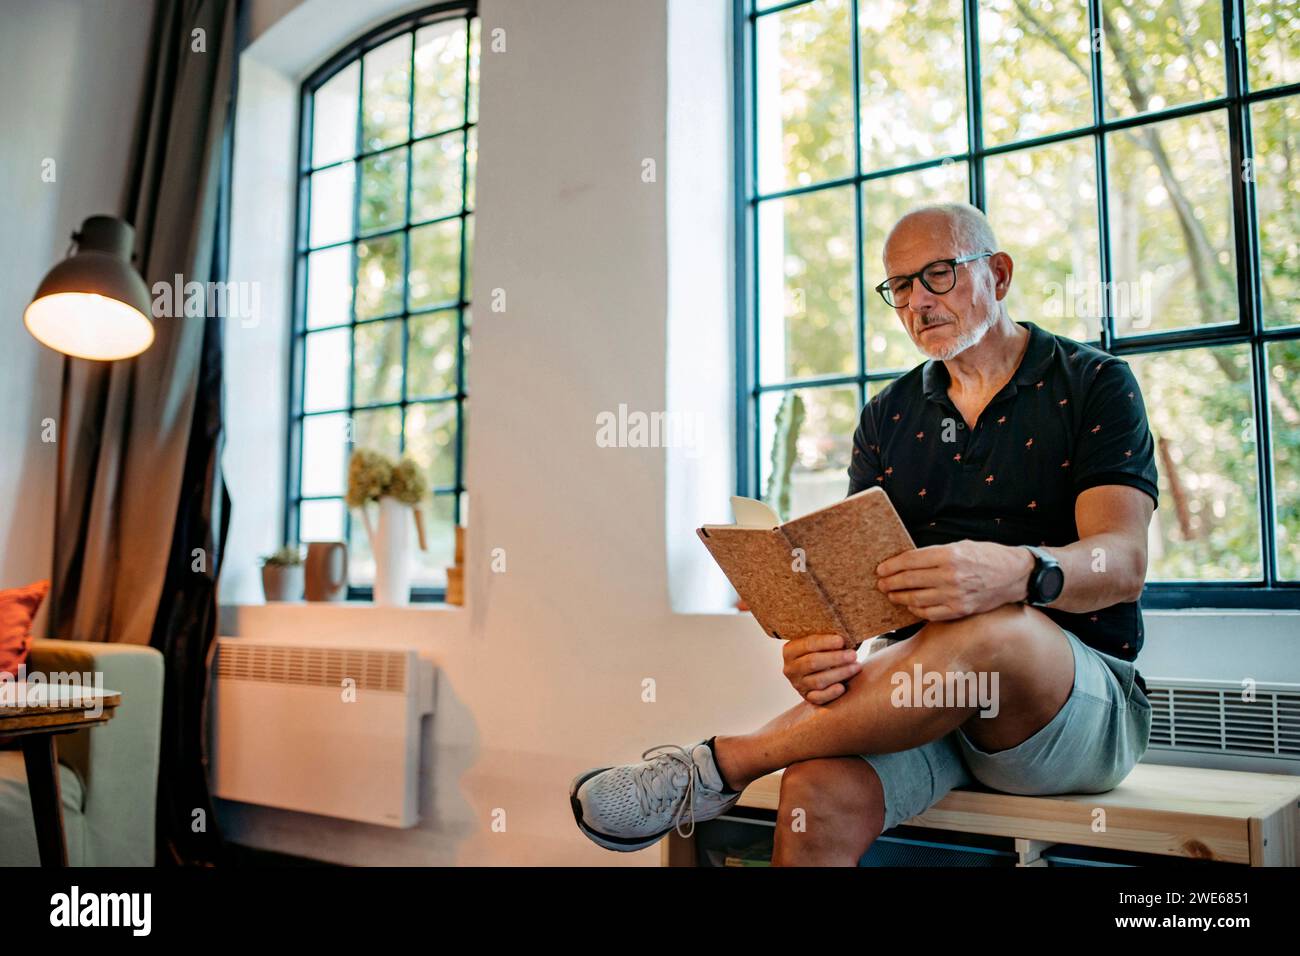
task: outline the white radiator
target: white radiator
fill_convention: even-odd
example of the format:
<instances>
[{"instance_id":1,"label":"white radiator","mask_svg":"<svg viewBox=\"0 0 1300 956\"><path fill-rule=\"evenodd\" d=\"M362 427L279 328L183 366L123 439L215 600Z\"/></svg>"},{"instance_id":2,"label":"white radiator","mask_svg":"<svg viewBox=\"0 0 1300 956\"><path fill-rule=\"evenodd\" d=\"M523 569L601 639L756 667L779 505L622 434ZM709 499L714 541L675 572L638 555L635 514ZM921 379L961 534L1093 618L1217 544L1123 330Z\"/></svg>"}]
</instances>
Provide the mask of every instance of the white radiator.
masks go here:
<instances>
[{"instance_id":1,"label":"white radiator","mask_svg":"<svg viewBox=\"0 0 1300 956\"><path fill-rule=\"evenodd\" d=\"M214 709L214 793L225 799L402 828L418 823L421 717L434 711L433 666L411 649L388 649L371 646L311 645L243 638L218 638Z\"/></svg>"}]
</instances>

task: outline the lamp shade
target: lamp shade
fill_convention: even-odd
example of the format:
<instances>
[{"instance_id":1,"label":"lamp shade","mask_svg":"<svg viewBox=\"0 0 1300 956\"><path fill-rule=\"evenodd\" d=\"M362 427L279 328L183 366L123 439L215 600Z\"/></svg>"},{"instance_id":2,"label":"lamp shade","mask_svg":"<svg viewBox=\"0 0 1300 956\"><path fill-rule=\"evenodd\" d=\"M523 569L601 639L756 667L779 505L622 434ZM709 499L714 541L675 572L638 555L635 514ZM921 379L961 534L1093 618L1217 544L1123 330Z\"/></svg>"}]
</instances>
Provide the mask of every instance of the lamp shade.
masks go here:
<instances>
[{"instance_id":1,"label":"lamp shade","mask_svg":"<svg viewBox=\"0 0 1300 956\"><path fill-rule=\"evenodd\" d=\"M130 225L110 216L88 217L75 237L77 252L51 269L42 281L24 315L24 325L38 341L66 355L93 360L113 360L127 358L143 352L154 340L149 291L140 275L129 263L135 232Z\"/></svg>"}]
</instances>

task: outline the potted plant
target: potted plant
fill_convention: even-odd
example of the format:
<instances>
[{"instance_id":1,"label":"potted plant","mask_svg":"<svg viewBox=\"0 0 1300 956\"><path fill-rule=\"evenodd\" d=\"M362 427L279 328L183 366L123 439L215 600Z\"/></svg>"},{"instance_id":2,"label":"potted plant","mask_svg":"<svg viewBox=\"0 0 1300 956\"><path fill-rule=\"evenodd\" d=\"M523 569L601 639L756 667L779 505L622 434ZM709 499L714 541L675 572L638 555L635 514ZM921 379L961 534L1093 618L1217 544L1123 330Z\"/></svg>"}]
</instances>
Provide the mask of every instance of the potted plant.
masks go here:
<instances>
[{"instance_id":1,"label":"potted plant","mask_svg":"<svg viewBox=\"0 0 1300 956\"><path fill-rule=\"evenodd\" d=\"M265 600L269 602L274 601L295 601L303 599L304 581L301 550L296 546L285 545L273 553L262 557L262 578Z\"/></svg>"},{"instance_id":2,"label":"potted plant","mask_svg":"<svg viewBox=\"0 0 1300 956\"><path fill-rule=\"evenodd\" d=\"M416 462L407 457L395 464L383 455L366 449L356 449L350 460L346 505L360 510L375 561L374 603L378 605L398 606L409 604L412 570L411 530L414 525L421 550L427 550L422 514L417 506L427 492L427 483ZM378 506L377 528L370 515L369 504L373 500Z\"/></svg>"}]
</instances>

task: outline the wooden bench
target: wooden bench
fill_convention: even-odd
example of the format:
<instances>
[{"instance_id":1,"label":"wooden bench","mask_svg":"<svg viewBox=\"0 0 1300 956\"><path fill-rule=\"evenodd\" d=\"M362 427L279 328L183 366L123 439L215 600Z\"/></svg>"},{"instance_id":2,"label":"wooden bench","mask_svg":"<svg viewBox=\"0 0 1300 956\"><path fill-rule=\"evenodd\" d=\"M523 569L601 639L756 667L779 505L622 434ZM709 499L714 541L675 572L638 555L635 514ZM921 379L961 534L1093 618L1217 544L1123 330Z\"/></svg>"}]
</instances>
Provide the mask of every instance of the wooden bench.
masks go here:
<instances>
[{"instance_id":1,"label":"wooden bench","mask_svg":"<svg viewBox=\"0 0 1300 956\"><path fill-rule=\"evenodd\" d=\"M924 813L905 822L909 825L1014 839L1019 866L1045 866L1041 851L1057 843L1259 866L1295 866L1300 860L1300 776L1139 764L1119 787L1103 794L1075 794L1029 797L975 789L954 790ZM762 778L746 788L738 807L773 811L777 810L781 772ZM674 831L662 844L662 865L695 865L694 839L684 839Z\"/></svg>"}]
</instances>

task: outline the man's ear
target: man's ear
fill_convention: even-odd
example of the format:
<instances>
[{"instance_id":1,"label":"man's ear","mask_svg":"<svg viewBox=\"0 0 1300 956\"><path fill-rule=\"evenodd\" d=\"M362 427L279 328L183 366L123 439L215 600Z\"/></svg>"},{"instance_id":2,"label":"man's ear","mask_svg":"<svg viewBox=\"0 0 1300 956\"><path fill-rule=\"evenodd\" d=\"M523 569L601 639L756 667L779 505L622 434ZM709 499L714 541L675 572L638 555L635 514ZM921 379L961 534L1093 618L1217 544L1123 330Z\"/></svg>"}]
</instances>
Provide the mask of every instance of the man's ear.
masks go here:
<instances>
[{"instance_id":1,"label":"man's ear","mask_svg":"<svg viewBox=\"0 0 1300 956\"><path fill-rule=\"evenodd\" d=\"M1000 302L1008 294L1011 283L1014 269L1014 264L1010 255L1004 252L996 252L989 260L989 265L995 280L995 291L996 297Z\"/></svg>"}]
</instances>

